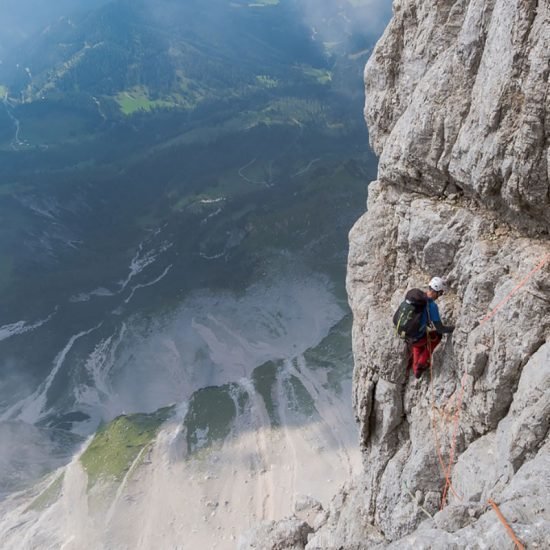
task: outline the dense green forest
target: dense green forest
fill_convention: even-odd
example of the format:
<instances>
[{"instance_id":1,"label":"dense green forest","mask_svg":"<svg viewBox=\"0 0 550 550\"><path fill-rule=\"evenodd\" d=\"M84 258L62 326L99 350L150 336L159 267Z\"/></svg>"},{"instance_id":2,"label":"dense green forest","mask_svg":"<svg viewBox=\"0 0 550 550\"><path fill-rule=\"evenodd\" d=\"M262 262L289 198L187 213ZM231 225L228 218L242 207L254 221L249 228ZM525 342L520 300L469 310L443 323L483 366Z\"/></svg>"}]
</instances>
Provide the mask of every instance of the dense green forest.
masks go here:
<instances>
[{"instance_id":1,"label":"dense green forest","mask_svg":"<svg viewBox=\"0 0 550 550\"><path fill-rule=\"evenodd\" d=\"M72 298L99 288L114 293L122 284L142 243L162 250L166 242L175 243L166 253L163 284L141 290L128 307L130 311L160 311L175 306L188 292L198 288L242 289L264 273L271 258L287 252L336 281L336 291L343 296L348 229L364 209L367 182L375 177L376 161L368 149L368 139L362 119L362 68L368 52L368 40L353 28L353 12L332 13L313 33L298 11L298 1L265 2L260 5L218 0L211 2L159 2L165 8L152 15L149 1L121 1L100 3L100 7L58 19L46 29L31 36L0 64L0 83L5 100L0 105L0 296L3 304L0 325L20 319L42 319L56 311L56 322L74 325L73 332L101 322L110 303L108 296L84 309ZM25 357L29 372L40 373L44 346L58 351L66 337L61 331L31 349L18 339L4 341L6 356ZM323 24L332 30L336 22L346 30L345 40L325 42L320 34ZM346 10L363 9L360 2L344 2Z\"/></svg>"}]
</instances>

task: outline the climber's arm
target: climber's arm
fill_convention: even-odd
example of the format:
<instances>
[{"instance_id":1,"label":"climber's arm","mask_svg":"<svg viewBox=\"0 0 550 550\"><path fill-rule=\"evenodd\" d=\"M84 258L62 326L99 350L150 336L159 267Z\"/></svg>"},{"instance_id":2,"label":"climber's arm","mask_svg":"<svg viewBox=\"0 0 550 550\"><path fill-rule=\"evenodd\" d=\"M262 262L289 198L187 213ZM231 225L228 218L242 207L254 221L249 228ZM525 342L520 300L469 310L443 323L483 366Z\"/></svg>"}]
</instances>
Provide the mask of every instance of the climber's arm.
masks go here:
<instances>
[{"instance_id":1,"label":"climber's arm","mask_svg":"<svg viewBox=\"0 0 550 550\"><path fill-rule=\"evenodd\" d=\"M438 321L434 321L433 324L436 330L439 334L449 334L453 332L455 327L453 326L445 326L439 319Z\"/></svg>"}]
</instances>

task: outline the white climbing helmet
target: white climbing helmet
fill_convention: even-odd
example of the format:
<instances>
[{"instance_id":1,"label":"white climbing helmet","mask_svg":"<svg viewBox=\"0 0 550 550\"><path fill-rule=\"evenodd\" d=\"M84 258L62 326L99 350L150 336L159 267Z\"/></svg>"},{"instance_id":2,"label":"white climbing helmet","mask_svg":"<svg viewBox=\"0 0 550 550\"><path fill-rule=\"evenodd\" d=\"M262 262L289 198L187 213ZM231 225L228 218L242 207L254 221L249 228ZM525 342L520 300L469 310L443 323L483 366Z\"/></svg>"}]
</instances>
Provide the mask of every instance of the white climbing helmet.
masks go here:
<instances>
[{"instance_id":1,"label":"white climbing helmet","mask_svg":"<svg viewBox=\"0 0 550 550\"><path fill-rule=\"evenodd\" d=\"M430 280L429 285L429 287L433 290L437 292L441 292L445 291L447 287L445 282L442 278L438 277L434 277Z\"/></svg>"}]
</instances>

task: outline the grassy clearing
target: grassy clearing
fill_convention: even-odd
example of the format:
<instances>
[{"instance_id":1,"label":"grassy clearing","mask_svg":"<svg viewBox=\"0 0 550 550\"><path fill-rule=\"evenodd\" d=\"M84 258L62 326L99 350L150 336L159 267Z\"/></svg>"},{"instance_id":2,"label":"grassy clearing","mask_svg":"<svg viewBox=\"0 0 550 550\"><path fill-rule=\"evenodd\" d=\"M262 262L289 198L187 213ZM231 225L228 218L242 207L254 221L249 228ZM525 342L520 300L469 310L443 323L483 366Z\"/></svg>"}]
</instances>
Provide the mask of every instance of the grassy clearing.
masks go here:
<instances>
[{"instance_id":1,"label":"grassy clearing","mask_svg":"<svg viewBox=\"0 0 550 550\"><path fill-rule=\"evenodd\" d=\"M231 168L231 170L225 171L214 177L212 183L204 186L201 193L197 194L190 194L184 189L173 188L169 193L170 207L173 212L187 212L195 214L200 214L205 216L221 208L225 208L228 199L233 199L236 197L244 195L252 191L265 188L265 183L249 183L238 174L238 168ZM245 171L243 172L248 177L257 173L253 170ZM260 166L259 170L265 164L258 162Z\"/></svg>"},{"instance_id":2,"label":"grassy clearing","mask_svg":"<svg viewBox=\"0 0 550 550\"><path fill-rule=\"evenodd\" d=\"M178 104L172 100L167 100L163 99L157 100L150 100L147 89L143 87L139 87L131 90L120 92L115 98L123 114L128 116L139 111L150 111L161 108L173 108L178 106Z\"/></svg>"},{"instance_id":3,"label":"grassy clearing","mask_svg":"<svg viewBox=\"0 0 550 550\"><path fill-rule=\"evenodd\" d=\"M314 99L308 100L297 98L284 97L272 101L261 111L256 115L258 116L257 123L261 122L267 125L280 124L295 124L300 125L309 122L317 122L325 118L324 105L319 101Z\"/></svg>"},{"instance_id":4,"label":"grassy clearing","mask_svg":"<svg viewBox=\"0 0 550 550\"><path fill-rule=\"evenodd\" d=\"M212 125L204 124L163 143L159 148L164 149L172 147L196 144L205 145L212 144L226 136L243 131L249 130L261 124L268 126L284 124L301 125L307 122L319 123L320 120L325 120L327 115L324 105L321 101L314 99L306 99L283 96L274 99L265 103L263 107L259 107L255 110L243 111L236 116Z\"/></svg>"},{"instance_id":5,"label":"grassy clearing","mask_svg":"<svg viewBox=\"0 0 550 550\"><path fill-rule=\"evenodd\" d=\"M353 359L351 349L351 339L352 317L349 313L338 323L331 329L329 333L316 347L308 349L304 354L305 359L308 367L312 369L322 369L326 372L327 378L327 384L325 387L334 391L339 395L342 391L341 381L351 378L353 367Z\"/></svg>"},{"instance_id":6,"label":"grassy clearing","mask_svg":"<svg viewBox=\"0 0 550 550\"><path fill-rule=\"evenodd\" d=\"M223 122L211 126L206 124L191 130L174 139L168 141L163 144L162 148L185 145L195 144L206 145L214 143L219 139L226 136L252 127L262 121L257 112L245 112Z\"/></svg>"},{"instance_id":7,"label":"grassy clearing","mask_svg":"<svg viewBox=\"0 0 550 550\"><path fill-rule=\"evenodd\" d=\"M33 501L25 511L34 511L39 512L43 511L56 502L61 495L64 475L64 473L62 473L37 497Z\"/></svg>"},{"instance_id":8,"label":"grassy clearing","mask_svg":"<svg viewBox=\"0 0 550 550\"><path fill-rule=\"evenodd\" d=\"M91 443L81 457L80 460L88 475L88 486L92 487L100 479L108 479L120 482L142 449L154 439L160 427L169 417L173 411L173 407L165 407L151 414L141 414L123 415L116 418L97 432Z\"/></svg>"},{"instance_id":9,"label":"grassy clearing","mask_svg":"<svg viewBox=\"0 0 550 550\"><path fill-rule=\"evenodd\" d=\"M309 66L298 66L304 75L316 81L320 84L325 85L329 84L332 80L332 75L331 71L324 69L320 69Z\"/></svg>"},{"instance_id":10,"label":"grassy clearing","mask_svg":"<svg viewBox=\"0 0 550 550\"><path fill-rule=\"evenodd\" d=\"M315 406L314 400L302 382L296 377L296 376L292 375L283 383L289 404L289 408L295 412L308 418L319 417L318 411Z\"/></svg>"},{"instance_id":11,"label":"grassy clearing","mask_svg":"<svg viewBox=\"0 0 550 550\"><path fill-rule=\"evenodd\" d=\"M279 427L281 423L273 393L277 380L278 372L281 366L281 362L268 361L255 369L252 374L252 380L256 391L262 398L269 416L272 427Z\"/></svg>"},{"instance_id":12,"label":"grassy clearing","mask_svg":"<svg viewBox=\"0 0 550 550\"><path fill-rule=\"evenodd\" d=\"M201 389L194 393L189 404L189 410L183 422L186 428L188 452L193 452L209 446L217 441L223 441L231 432L232 425L237 413L235 403L231 395L232 388L229 384L219 387L209 387Z\"/></svg>"},{"instance_id":13,"label":"grassy clearing","mask_svg":"<svg viewBox=\"0 0 550 550\"><path fill-rule=\"evenodd\" d=\"M180 196L177 190L171 191L169 195L171 202L171 209L175 212L182 212L185 210L194 214L200 214L207 215L220 208L224 205L226 199L223 196L222 187L218 186L213 188L206 188L204 193L187 195L187 194Z\"/></svg>"}]
</instances>

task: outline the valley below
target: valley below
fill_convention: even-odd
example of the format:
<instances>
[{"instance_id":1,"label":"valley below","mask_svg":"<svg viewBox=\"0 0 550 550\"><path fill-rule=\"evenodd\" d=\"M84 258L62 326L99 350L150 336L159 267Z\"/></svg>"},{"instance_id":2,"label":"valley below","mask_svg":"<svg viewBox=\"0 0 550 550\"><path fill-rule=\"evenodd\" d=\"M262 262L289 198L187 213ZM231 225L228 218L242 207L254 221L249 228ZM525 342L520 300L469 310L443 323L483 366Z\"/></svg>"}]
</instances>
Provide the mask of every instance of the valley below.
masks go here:
<instances>
[{"instance_id":1,"label":"valley below","mask_svg":"<svg viewBox=\"0 0 550 550\"><path fill-rule=\"evenodd\" d=\"M192 1L185 7L162 1L164 11L150 18L148 3L120 2L89 2L82 14L65 15L6 54L0 72L0 162L3 169L0 184L0 439L0 539L2 548L234 548L245 532L261 521L282 519L295 509L318 509L359 467L358 435L351 405L351 316L344 287L348 231L365 208L367 182L375 178L376 165L362 121L361 71L373 39L361 35L347 15L366 9L368 3L346 3L346 13L325 14L313 32L297 2L217 3L208 12ZM327 30L336 26L344 32L336 42Z\"/></svg>"}]
</instances>

